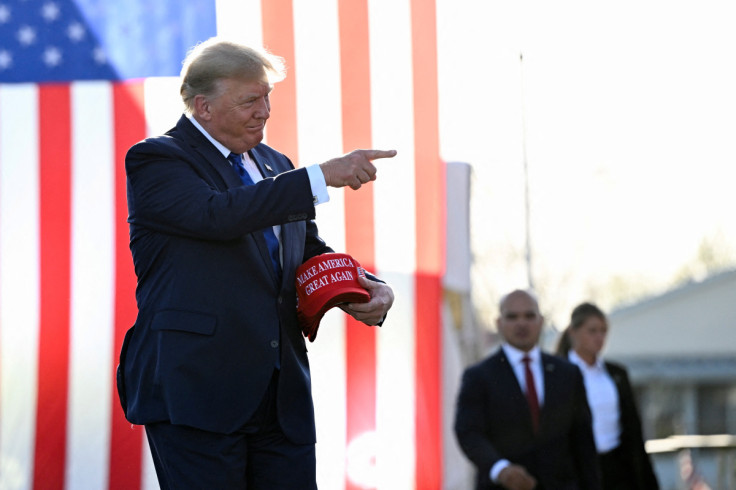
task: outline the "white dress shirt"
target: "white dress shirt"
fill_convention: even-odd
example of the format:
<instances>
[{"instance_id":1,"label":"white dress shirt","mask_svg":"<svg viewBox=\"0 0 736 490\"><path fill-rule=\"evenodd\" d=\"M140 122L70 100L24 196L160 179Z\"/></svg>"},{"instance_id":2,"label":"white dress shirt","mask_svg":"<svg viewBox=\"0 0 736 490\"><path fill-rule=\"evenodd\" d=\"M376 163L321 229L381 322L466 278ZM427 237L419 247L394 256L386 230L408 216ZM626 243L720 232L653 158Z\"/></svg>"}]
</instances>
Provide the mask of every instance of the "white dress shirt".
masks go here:
<instances>
[{"instance_id":1,"label":"white dress shirt","mask_svg":"<svg viewBox=\"0 0 736 490\"><path fill-rule=\"evenodd\" d=\"M539 348L535 346L530 352L524 352L509 345L510 344L503 343L502 348L512 368L523 393L527 393L525 370L523 359L527 355L530 359L530 368L534 377L534 382L540 409L541 410L544 400L544 384L543 371L541 359L541 352ZM493 482L498 483L498 477L502 470L509 466L511 462L505 459L501 459L494 464L491 469L490 477Z\"/></svg>"},{"instance_id":2,"label":"white dress shirt","mask_svg":"<svg viewBox=\"0 0 736 490\"><path fill-rule=\"evenodd\" d=\"M534 377L536 393L540 408L543 406L544 398L544 385L543 370L541 360L541 352L539 348L535 346L530 352L524 352L509 345L504 343L502 346L503 350L513 369L523 393L527 393L525 370L523 359L527 355L531 360L529 364Z\"/></svg>"},{"instance_id":3,"label":"white dress shirt","mask_svg":"<svg viewBox=\"0 0 736 490\"><path fill-rule=\"evenodd\" d=\"M580 368L583 375L587 398L592 414L594 437L597 451L601 454L612 450L620 445L621 428L620 419L619 398L617 389L613 380L607 371L603 360L597 359L593 365L589 365L572 350L568 354L569 360Z\"/></svg>"}]
</instances>

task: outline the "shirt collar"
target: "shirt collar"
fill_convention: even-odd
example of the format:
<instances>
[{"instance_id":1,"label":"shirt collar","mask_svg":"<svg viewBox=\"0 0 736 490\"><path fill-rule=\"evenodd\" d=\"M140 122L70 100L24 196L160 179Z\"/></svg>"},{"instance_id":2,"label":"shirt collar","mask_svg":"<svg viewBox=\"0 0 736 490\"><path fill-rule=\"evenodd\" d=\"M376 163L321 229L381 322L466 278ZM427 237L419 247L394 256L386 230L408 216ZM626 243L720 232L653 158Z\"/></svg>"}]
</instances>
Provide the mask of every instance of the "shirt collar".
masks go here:
<instances>
[{"instance_id":1,"label":"shirt collar","mask_svg":"<svg viewBox=\"0 0 736 490\"><path fill-rule=\"evenodd\" d=\"M511 364L514 365L522 362L523 357L528 355L533 364L541 361L541 353L540 348L536 345L531 351L527 352L522 351L512 346L507 343L503 343L502 348L506 356Z\"/></svg>"},{"instance_id":2,"label":"shirt collar","mask_svg":"<svg viewBox=\"0 0 736 490\"><path fill-rule=\"evenodd\" d=\"M604 368L604 363L602 359L598 357L593 365L588 365L574 350L570 350L568 354L568 358L570 362L577 365L582 368L591 369L595 368L602 369Z\"/></svg>"},{"instance_id":3,"label":"shirt collar","mask_svg":"<svg viewBox=\"0 0 736 490\"><path fill-rule=\"evenodd\" d=\"M201 125L191 114L186 114L186 116L195 127L216 147L223 155L226 159L230 155L231 151L228 149L218 141L213 138Z\"/></svg>"}]
</instances>

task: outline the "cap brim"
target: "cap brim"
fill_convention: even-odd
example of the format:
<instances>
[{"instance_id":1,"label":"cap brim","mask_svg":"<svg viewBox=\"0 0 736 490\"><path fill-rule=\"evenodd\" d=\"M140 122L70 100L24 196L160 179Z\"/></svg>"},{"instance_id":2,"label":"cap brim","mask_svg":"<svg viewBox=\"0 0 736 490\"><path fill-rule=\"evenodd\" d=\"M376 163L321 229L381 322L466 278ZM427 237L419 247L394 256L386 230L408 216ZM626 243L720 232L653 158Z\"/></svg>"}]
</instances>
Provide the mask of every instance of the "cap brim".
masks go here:
<instances>
[{"instance_id":1,"label":"cap brim","mask_svg":"<svg viewBox=\"0 0 736 490\"><path fill-rule=\"evenodd\" d=\"M334 306L344 303L364 303L370 301L370 294L365 289L358 287L343 287L339 293L329 297L322 298L328 294L312 297L305 307L299 310L307 317L314 317L319 314L323 314Z\"/></svg>"}]
</instances>

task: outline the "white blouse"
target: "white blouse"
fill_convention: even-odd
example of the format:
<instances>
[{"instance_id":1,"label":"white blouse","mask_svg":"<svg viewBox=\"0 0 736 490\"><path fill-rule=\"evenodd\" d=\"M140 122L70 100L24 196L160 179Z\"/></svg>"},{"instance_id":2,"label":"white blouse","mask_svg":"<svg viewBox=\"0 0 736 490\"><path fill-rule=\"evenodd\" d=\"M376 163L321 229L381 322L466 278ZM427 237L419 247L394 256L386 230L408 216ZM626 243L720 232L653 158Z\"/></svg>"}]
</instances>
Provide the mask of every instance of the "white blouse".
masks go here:
<instances>
[{"instance_id":1,"label":"white blouse","mask_svg":"<svg viewBox=\"0 0 736 490\"><path fill-rule=\"evenodd\" d=\"M592 414L595 443L598 453L605 453L614 449L619 446L621 433L619 398L617 389L613 380L607 371L602 360L598 358L593 366L589 365L578 356L572 349L568 355L570 361L579 367L583 375L587 398Z\"/></svg>"}]
</instances>

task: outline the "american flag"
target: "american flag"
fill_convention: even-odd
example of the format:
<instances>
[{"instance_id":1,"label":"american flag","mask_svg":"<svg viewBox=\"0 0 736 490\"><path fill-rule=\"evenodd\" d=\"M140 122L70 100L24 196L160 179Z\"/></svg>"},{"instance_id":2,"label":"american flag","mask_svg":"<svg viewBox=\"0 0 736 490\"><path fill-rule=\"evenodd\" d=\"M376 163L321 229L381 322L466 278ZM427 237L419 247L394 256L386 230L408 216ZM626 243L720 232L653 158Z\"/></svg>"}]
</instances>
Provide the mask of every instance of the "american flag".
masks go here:
<instances>
[{"instance_id":1,"label":"american flag","mask_svg":"<svg viewBox=\"0 0 736 490\"><path fill-rule=\"evenodd\" d=\"M266 47L286 60L289 76L275 88L266 142L302 165L321 161L356 148L397 148L400 156L379 166L379 180L359 191L331 191L331 202L316 209L321 234L335 250L348 252L392 285L397 299L386 325L381 330L356 324L337 311L324 318L317 342L309 345L318 432L318 482L321 488L442 488L443 472L442 345L441 299L444 262L444 165L439 156L436 16L434 0L62 0L0 0L0 489L48 489L158 488L142 428L126 423L115 394L114 371L123 335L135 319L134 277L129 249L123 159L132 143L172 127L182 110L176 77L187 48L215 34Z\"/></svg>"}]
</instances>

